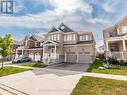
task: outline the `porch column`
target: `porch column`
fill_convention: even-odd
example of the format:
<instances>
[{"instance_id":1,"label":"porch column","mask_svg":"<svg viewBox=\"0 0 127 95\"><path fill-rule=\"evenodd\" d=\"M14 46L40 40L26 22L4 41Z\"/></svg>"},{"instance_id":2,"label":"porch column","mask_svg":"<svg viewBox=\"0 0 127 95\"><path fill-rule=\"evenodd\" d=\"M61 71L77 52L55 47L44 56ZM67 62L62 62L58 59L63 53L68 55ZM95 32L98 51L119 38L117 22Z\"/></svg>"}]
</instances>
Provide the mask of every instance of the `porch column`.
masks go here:
<instances>
[{"instance_id":1,"label":"porch column","mask_svg":"<svg viewBox=\"0 0 127 95\"><path fill-rule=\"evenodd\" d=\"M16 58L19 56L17 55L18 53L17 54L18 50L16 48L15 57Z\"/></svg>"},{"instance_id":2,"label":"porch column","mask_svg":"<svg viewBox=\"0 0 127 95\"><path fill-rule=\"evenodd\" d=\"M43 44L43 59L45 55L45 46Z\"/></svg>"},{"instance_id":3,"label":"porch column","mask_svg":"<svg viewBox=\"0 0 127 95\"><path fill-rule=\"evenodd\" d=\"M55 60L57 57L56 45L55 46Z\"/></svg>"},{"instance_id":4,"label":"porch column","mask_svg":"<svg viewBox=\"0 0 127 95\"><path fill-rule=\"evenodd\" d=\"M123 50L126 50L125 40L123 38Z\"/></svg>"},{"instance_id":5,"label":"porch column","mask_svg":"<svg viewBox=\"0 0 127 95\"><path fill-rule=\"evenodd\" d=\"M109 51L108 41L106 41L106 50Z\"/></svg>"},{"instance_id":6,"label":"porch column","mask_svg":"<svg viewBox=\"0 0 127 95\"><path fill-rule=\"evenodd\" d=\"M22 57L23 55L23 48L22 50Z\"/></svg>"},{"instance_id":7,"label":"porch column","mask_svg":"<svg viewBox=\"0 0 127 95\"><path fill-rule=\"evenodd\" d=\"M65 59L64 59L66 63L66 57L67 55L65 51Z\"/></svg>"}]
</instances>

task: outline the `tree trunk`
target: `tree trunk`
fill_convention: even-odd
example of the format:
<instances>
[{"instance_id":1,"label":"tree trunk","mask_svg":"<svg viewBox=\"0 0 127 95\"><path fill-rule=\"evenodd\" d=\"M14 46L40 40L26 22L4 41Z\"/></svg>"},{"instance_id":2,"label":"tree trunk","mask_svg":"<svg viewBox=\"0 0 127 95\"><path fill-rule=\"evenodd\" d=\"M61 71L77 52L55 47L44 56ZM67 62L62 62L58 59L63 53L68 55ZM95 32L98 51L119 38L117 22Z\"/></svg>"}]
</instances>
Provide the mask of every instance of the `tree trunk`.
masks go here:
<instances>
[{"instance_id":1,"label":"tree trunk","mask_svg":"<svg viewBox=\"0 0 127 95\"><path fill-rule=\"evenodd\" d=\"M42 46L41 55L40 59L41 63L43 60L42 61L43 55L43 48Z\"/></svg>"},{"instance_id":2,"label":"tree trunk","mask_svg":"<svg viewBox=\"0 0 127 95\"><path fill-rule=\"evenodd\" d=\"M3 59L2 57L2 62L1 69L3 69L4 68Z\"/></svg>"}]
</instances>

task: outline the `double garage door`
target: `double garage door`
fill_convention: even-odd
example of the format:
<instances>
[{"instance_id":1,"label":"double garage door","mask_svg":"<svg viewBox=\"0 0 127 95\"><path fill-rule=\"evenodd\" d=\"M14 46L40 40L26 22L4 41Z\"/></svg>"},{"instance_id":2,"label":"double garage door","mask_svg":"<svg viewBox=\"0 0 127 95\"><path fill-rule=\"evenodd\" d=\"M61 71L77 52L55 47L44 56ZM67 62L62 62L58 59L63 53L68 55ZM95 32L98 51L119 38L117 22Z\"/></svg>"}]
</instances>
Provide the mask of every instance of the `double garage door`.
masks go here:
<instances>
[{"instance_id":1,"label":"double garage door","mask_svg":"<svg viewBox=\"0 0 127 95\"><path fill-rule=\"evenodd\" d=\"M67 61L65 62L74 63L91 63L92 61L92 56L89 54L67 54L65 58L67 58L65 60Z\"/></svg>"}]
</instances>

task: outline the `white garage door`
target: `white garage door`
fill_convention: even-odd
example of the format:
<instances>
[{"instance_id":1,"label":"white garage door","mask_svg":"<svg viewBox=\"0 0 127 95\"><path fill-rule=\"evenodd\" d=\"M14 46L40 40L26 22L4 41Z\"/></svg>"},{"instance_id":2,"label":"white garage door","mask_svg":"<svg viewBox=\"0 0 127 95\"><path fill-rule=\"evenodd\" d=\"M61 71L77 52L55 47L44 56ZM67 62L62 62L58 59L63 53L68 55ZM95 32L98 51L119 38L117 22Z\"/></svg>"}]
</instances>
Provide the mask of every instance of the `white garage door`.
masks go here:
<instances>
[{"instance_id":1,"label":"white garage door","mask_svg":"<svg viewBox=\"0 0 127 95\"><path fill-rule=\"evenodd\" d=\"M66 62L73 63L91 63L92 61L92 56L89 54L77 54L79 55L75 54L67 54L66 57Z\"/></svg>"},{"instance_id":2,"label":"white garage door","mask_svg":"<svg viewBox=\"0 0 127 95\"><path fill-rule=\"evenodd\" d=\"M35 56L35 60L33 61L39 61L41 57L41 55L37 54Z\"/></svg>"},{"instance_id":3,"label":"white garage door","mask_svg":"<svg viewBox=\"0 0 127 95\"><path fill-rule=\"evenodd\" d=\"M78 57L78 63L91 63L92 62L92 58L90 54L79 54Z\"/></svg>"},{"instance_id":4,"label":"white garage door","mask_svg":"<svg viewBox=\"0 0 127 95\"><path fill-rule=\"evenodd\" d=\"M29 56L32 60L33 62L34 60L34 56L35 55L31 54Z\"/></svg>"}]
</instances>

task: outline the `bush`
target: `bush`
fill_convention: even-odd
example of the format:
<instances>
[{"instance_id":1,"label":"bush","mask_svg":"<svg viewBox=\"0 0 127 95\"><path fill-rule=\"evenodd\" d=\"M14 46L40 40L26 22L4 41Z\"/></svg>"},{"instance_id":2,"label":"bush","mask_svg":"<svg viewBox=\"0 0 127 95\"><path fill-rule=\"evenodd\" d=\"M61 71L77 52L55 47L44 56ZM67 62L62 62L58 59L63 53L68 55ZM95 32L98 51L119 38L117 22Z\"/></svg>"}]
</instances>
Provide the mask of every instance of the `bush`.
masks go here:
<instances>
[{"instance_id":1,"label":"bush","mask_svg":"<svg viewBox=\"0 0 127 95\"><path fill-rule=\"evenodd\" d=\"M120 60L119 63L119 65L124 66L127 64L122 60Z\"/></svg>"},{"instance_id":2,"label":"bush","mask_svg":"<svg viewBox=\"0 0 127 95\"><path fill-rule=\"evenodd\" d=\"M108 61L109 64L118 65L119 65L119 63L116 57L114 56L110 57L109 57L107 61Z\"/></svg>"}]
</instances>

